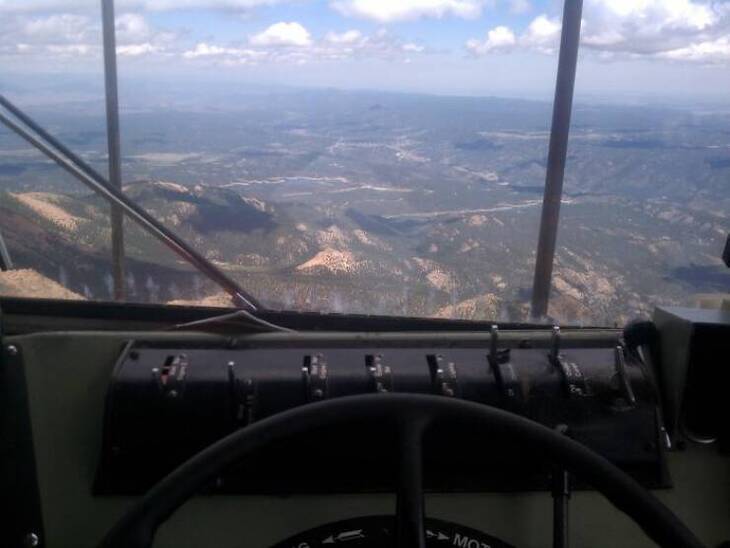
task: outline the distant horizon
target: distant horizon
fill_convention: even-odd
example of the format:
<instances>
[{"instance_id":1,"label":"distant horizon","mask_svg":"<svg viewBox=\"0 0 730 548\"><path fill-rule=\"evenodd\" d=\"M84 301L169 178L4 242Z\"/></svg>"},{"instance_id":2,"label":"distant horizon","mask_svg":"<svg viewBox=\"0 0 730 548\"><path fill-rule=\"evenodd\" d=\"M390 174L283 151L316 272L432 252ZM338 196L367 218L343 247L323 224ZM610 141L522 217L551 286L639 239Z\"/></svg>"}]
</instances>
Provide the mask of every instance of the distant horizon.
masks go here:
<instances>
[{"instance_id":1,"label":"distant horizon","mask_svg":"<svg viewBox=\"0 0 730 548\"><path fill-rule=\"evenodd\" d=\"M552 100L561 25L562 1L550 0L314 0L116 0L117 49L121 87L133 82L189 81L194 87L218 84L280 86L300 88L363 90L454 96L487 96ZM618 2L614 0L585 0L576 97L630 100L650 100L730 102L730 4L708 0L644 0L640 2ZM101 28L99 4L78 0L6 0L0 3L0 87L7 87L9 73L63 80L89 74L102 82Z\"/></svg>"},{"instance_id":2,"label":"distant horizon","mask_svg":"<svg viewBox=\"0 0 730 548\"><path fill-rule=\"evenodd\" d=\"M202 107L206 88L215 88L216 95L253 94L279 92L334 92L358 94L410 95L441 98L488 99L525 101L543 103L553 103L554 90L547 91L513 90L458 92L412 89L405 87L349 87L332 85L258 81L224 81L208 80L203 83L195 81L198 105ZM72 75L53 73L16 73L5 73L0 85L0 92L12 100L13 96L29 100L31 106L62 104L88 100L104 101L103 74L99 72L77 73ZM620 106L653 106L657 108L730 108L730 94L721 92L711 93L698 92L691 95L678 93L651 91L583 91L576 89L574 103L576 107L602 104ZM152 88L165 84L179 88L191 86L193 82L191 76L149 77L139 75L126 78L120 73L120 111L125 112L125 99L131 99L136 90L143 86L146 100L161 100L162 96L155 97ZM81 92L87 93L82 97L63 99ZM36 91L43 100L36 102L33 96ZM52 92L56 102L49 97L43 95ZM184 93L179 93L177 100L184 99Z\"/></svg>"}]
</instances>

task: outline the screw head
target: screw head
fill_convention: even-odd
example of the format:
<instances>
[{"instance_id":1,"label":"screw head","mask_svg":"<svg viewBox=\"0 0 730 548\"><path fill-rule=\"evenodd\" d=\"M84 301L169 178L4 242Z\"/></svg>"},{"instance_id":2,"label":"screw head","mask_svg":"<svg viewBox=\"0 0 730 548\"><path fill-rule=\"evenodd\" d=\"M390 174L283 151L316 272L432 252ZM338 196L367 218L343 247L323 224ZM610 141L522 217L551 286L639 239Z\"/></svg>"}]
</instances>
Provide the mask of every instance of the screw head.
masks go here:
<instances>
[{"instance_id":1,"label":"screw head","mask_svg":"<svg viewBox=\"0 0 730 548\"><path fill-rule=\"evenodd\" d=\"M14 345L8 345L6 348L7 353L11 356L16 356L18 353L18 348Z\"/></svg>"},{"instance_id":2,"label":"screw head","mask_svg":"<svg viewBox=\"0 0 730 548\"><path fill-rule=\"evenodd\" d=\"M40 545L40 541L39 536L35 533L31 532L24 536L24 545L29 548L36 547Z\"/></svg>"}]
</instances>

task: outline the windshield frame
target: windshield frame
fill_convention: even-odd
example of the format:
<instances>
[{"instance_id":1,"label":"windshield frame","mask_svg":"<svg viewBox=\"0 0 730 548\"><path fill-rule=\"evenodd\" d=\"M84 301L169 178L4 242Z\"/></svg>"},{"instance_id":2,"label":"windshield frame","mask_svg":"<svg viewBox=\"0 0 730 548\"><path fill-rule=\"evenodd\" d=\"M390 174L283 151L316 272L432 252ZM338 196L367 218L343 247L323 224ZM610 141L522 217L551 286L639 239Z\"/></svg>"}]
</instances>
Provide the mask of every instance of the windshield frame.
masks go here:
<instances>
[{"instance_id":1,"label":"windshield frame","mask_svg":"<svg viewBox=\"0 0 730 548\"><path fill-rule=\"evenodd\" d=\"M0 296L0 331L5 334L23 334L47 331L166 331L172 335L171 329L177 324L202 320L220 315L236 308L107 301L74 301L70 300ZM549 323L524 323L400 316L384 316L348 313L330 313L268 309L257 313L258 318L299 332L415 332L427 337L429 332L481 333L488 341L492 327L496 325L500 331L520 331L525 333L525 345L531 332L553 332L554 326ZM204 330L234 335L261 333L261 327L241 322L212 326ZM584 332L622 332L620 327L593 326L561 324L562 329ZM474 344L481 346L487 344L482 341ZM280 335L296 335L291 333L280 333Z\"/></svg>"}]
</instances>

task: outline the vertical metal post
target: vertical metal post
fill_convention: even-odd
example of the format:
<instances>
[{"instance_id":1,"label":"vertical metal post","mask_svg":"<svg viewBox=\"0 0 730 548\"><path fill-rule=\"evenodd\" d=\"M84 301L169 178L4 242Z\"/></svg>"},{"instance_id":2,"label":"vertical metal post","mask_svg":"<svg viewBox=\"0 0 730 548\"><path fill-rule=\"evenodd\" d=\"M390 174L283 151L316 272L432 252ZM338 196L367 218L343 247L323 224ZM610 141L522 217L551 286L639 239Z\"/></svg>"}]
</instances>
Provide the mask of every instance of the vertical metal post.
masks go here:
<instances>
[{"instance_id":1,"label":"vertical metal post","mask_svg":"<svg viewBox=\"0 0 730 548\"><path fill-rule=\"evenodd\" d=\"M553 470L551 490L553 501L553 548L568 548L570 535L569 530L569 501L571 494L570 476L566 470L556 466ZM566 424L560 424L556 426L556 431L561 434L567 435L568 431Z\"/></svg>"},{"instance_id":2,"label":"vertical metal post","mask_svg":"<svg viewBox=\"0 0 730 548\"><path fill-rule=\"evenodd\" d=\"M11 259L7 248L1 233L0 234L0 271L4 271L11 270L13 267Z\"/></svg>"},{"instance_id":3,"label":"vertical metal post","mask_svg":"<svg viewBox=\"0 0 730 548\"><path fill-rule=\"evenodd\" d=\"M110 184L121 191L122 185L119 120L115 31L114 0L101 0L102 14L105 78L109 178ZM116 205L111 205L111 226L114 299L122 301L125 297L123 214L122 209Z\"/></svg>"},{"instance_id":4,"label":"vertical metal post","mask_svg":"<svg viewBox=\"0 0 730 548\"><path fill-rule=\"evenodd\" d=\"M565 0L564 6L560 48L546 176L532 297L532 318L541 318L547 315L553 265L556 243L565 167L580 35L582 7L582 0Z\"/></svg>"}]
</instances>

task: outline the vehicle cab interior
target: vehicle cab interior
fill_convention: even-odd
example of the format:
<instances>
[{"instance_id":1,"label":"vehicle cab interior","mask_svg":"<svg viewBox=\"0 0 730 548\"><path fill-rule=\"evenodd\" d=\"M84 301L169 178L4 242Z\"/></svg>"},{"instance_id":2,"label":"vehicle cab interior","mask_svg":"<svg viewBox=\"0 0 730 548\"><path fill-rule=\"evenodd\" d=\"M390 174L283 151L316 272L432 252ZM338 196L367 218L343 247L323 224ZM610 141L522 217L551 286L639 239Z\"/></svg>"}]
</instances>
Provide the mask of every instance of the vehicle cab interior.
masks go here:
<instances>
[{"instance_id":1,"label":"vehicle cab interior","mask_svg":"<svg viewBox=\"0 0 730 548\"><path fill-rule=\"evenodd\" d=\"M0 545L21 548L145 548L149 547L404 548L730 547L730 236L721 216L711 241L714 294L701 301L654 295L642 313L610 324L561 318L549 299L571 293L564 258L555 261L560 211L587 197L563 193L572 105L582 18L582 1L566 0L562 10L557 76L541 200L515 209L541 212L536 250L526 259L534 284L524 300L530 316L516 320L501 309L499 317L459 317L458 312L486 301L452 298L459 284L435 268L435 244L409 251L433 258L408 260L414 271L424 265L443 313L381 313L377 302L393 298L387 285L375 286L361 309L313 310L296 304L269 306L254 289L259 277L308 276L324 286L339 287L335 258L350 269L356 254L336 247L346 237L324 222L318 230L329 238L315 257L294 268L247 271L205 251L221 240L214 229L189 240L187 227L144 204L180 200L224 217L223 193L201 202L202 189L158 182L144 191L122 184L116 61L128 52L124 32L111 0L101 1L109 177L57 129L1 94L3 136L31 148L88 194L83 198L9 188L0 203L0 405ZM140 257L124 256L123 234L144 235L175 259L169 263L194 274L172 278L166 287L190 280L216 287L217 299L179 297L134 298L134 294L159 295L161 273L174 271L161 261L143 278ZM364 247L381 237L397 255L396 239L415 238L434 223L448 231L458 223L438 210L428 221L424 212L371 216L353 234ZM276 211L246 195L236 201L253 220L289 206L303 212L310 202L350 192L341 188L290 197ZM83 231L83 240L60 270L55 255L68 241L28 230L27 226ZM502 204L479 218L471 209L459 223L474 230L513 211ZM98 235L113 268L94 270L90 248ZM251 49L271 44L273 33L249 39ZM482 153L483 142L467 142L465 154ZM346 203L348 223L363 222ZM153 191L163 192L161 202L145 202ZM283 177L268 185L276 190L289 184ZM621 261L634 261L627 242ZM245 241L268 238L266 228ZM86 229L101 218L105 229ZM134 114L121 120L134 128ZM251 178L241 189L258 188ZM96 284L110 291L101 299Z\"/></svg>"},{"instance_id":2,"label":"vehicle cab interior","mask_svg":"<svg viewBox=\"0 0 730 548\"><path fill-rule=\"evenodd\" d=\"M553 329L411 320L397 325L374 318L318 318L313 315L266 315L270 321L320 327L291 333L171 331L164 327L213 315L214 310L157 308L138 305L77 305L3 299L3 493L11 498L2 529L7 546L150 546L267 546L323 546L340 543L355 546L534 546L557 545L628 546L721 546L728 538L729 485L728 430L722 392L727 376L721 356L728 352L728 312L681 309L658 310L655 320L618 329Z\"/></svg>"}]
</instances>

